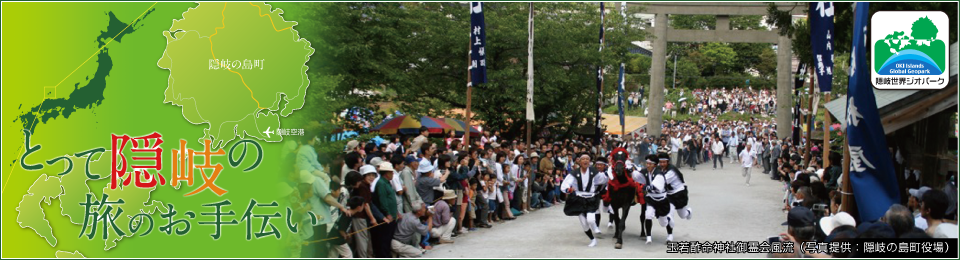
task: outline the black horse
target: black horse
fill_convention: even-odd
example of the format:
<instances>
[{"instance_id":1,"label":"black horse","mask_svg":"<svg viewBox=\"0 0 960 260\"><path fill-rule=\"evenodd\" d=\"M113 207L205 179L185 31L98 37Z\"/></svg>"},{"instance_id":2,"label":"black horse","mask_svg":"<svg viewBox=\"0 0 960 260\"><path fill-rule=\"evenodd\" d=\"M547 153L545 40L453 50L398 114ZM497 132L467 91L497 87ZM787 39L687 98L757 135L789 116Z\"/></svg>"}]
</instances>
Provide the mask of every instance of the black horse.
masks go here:
<instances>
[{"instance_id":1,"label":"black horse","mask_svg":"<svg viewBox=\"0 0 960 260\"><path fill-rule=\"evenodd\" d=\"M616 230L613 237L618 240L615 245L615 249L621 249L623 241L622 237L630 207L636 204L638 199L642 200L642 185L633 180L629 171L626 166L629 155L623 148L616 148L612 153L613 166L612 170L614 177L608 182L608 186L606 192L603 196L604 202L611 206L613 210L613 219L615 223Z\"/></svg>"}]
</instances>

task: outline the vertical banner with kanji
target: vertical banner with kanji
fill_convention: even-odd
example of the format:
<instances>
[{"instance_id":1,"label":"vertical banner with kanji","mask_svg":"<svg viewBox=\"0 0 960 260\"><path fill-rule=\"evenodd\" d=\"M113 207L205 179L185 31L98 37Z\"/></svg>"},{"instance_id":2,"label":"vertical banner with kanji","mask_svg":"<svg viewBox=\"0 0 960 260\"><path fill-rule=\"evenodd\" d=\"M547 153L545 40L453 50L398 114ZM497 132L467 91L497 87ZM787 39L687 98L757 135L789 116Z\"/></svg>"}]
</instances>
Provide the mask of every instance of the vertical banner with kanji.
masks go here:
<instances>
[{"instance_id":1,"label":"vertical banner with kanji","mask_svg":"<svg viewBox=\"0 0 960 260\"><path fill-rule=\"evenodd\" d=\"M832 83L832 70L834 61L833 54L834 12L834 7L832 2L810 2L809 18L811 43L814 60L816 80L821 92L830 92Z\"/></svg>"},{"instance_id":2,"label":"vertical banner with kanji","mask_svg":"<svg viewBox=\"0 0 960 260\"><path fill-rule=\"evenodd\" d=\"M792 111L794 119L792 125L792 145L800 145L801 131L800 124L800 118L802 115L800 109L800 102L796 102L795 107ZM800 63L797 69L795 81L794 97L799 97L800 90L805 82L806 68L806 64Z\"/></svg>"},{"instance_id":3,"label":"vertical banner with kanji","mask_svg":"<svg viewBox=\"0 0 960 260\"><path fill-rule=\"evenodd\" d=\"M870 69L867 64L866 45L866 38L868 34L869 8L869 3L857 3L855 10L855 21L853 31L853 44L851 53L850 76L845 119L850 160L850 180L862 222L868 222L877 220L884 215L891 205L900 203L897 180L889 152L883 127L881 123L873 87L870 80Z\"/></svg>"},{"instance_id":4,"label":"vertical banner with kanji","mask_svg":"<svg viewBox=\"0 0 960 260\"><path fill-rule=\"evenodd\" d=\"M603 78L603 67L602 62L597 65L597 104L595 122L595 137L593 141L594 145L599 145L602 137L602 128L601 124L602 116L603 96L602 92ZM599 42L599 52L602 53L604 46L604 31L605 7L603 1L600 4L600 19Z\"/></svg>"},{"instance_id":5,"label":"vertical banner with kanji","mask_svg":"<svg viewBox=\"0 0 960 260\"><path fill-rule=\"evenodd\" d=\"M471 79L468 83L468 87L487 82L486 66L485 59L485 25L483 11L483 4L480 2L471 2L470 14L471 24L471 43L470 58L471 60L469 68L471 75Z\"/></svg>"}]
</instances>

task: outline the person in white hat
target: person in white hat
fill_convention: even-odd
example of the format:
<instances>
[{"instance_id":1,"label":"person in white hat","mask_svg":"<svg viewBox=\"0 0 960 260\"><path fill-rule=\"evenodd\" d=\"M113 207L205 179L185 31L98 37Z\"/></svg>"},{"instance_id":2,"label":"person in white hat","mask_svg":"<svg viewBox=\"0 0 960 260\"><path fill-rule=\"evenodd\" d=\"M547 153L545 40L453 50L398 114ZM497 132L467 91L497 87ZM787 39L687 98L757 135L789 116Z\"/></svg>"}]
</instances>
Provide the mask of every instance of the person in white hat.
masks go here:
<instances>
[{"instance_id":1,"label":"person in white hat","mask_svg":"<svg viewBox=\"0 0 960 260\"><path fill-rule=\"evenodd\" d=\"M368 164L360 167L360 173L365 177L367 177L367 175L372 173L373 179L369 182L370 186L369 188L372 194L375 191L376 187L375 187L378 182L380 177L377 173L377 166Z\"/></svg>"},{"instance_id":2,"label":"person in white hat","mask_svg":"<svg viewBox=\"0 0 960 260\"><path fill-rule=\"evenodd\" d=\"M825 235L830 235L833 230L838 227L843 226L851 226L856 227L856 222L854 218L850 214L846 212L839 212L834 215L824 217L819 220L820 227Z\"/></svg>"},{"instance_id":3,"label":"person in white hat","mask_svg":"<svg viewBox=\"0 0 960 260\"><path fill-rule=\"evenodd\" d=\"M458 196L451 190L444 190L443 195L432 207L433 217L433 224L434 226L431 230L431 236L439 238L439 244L453 243L452 236L453 232L456 227L457 219L453 217L450 207Z\"/></svg>"},{"instance_id":4,"label":"person in white hat","mask_svg":"<svg viewBox=\"0 0 960 260\"><path fill-rule=\"evenodd\" d=\"M910 195L907 206L913 214L914 218L914 223L916 227L922 230L926 230L928 226L926 220L921 216L920 207L920 202L923 194L928 191L932 189L927 186L923 186L918 189L909 189L908 191Z\"/></svg>"},{"instance_id":5,"label":"person in white hat","mask_svg":"<svg viewBox=\"0 0 960 260\"><path fill-rule=\"evenodd\" d=\"M358 152L358 153L363 150L361 149L359 149L359 144L360 144L358 140L350 140L346 145L344 151L344 153L348 153L354 151Z\"/></svg>"},{"instance_id":6,"label":"person in white hat","mask_svg":"<svg viewBox=\"0 0 960 260\"><path fill-rule=\"evenodd\" d=\"M379 258L387 258L391 257L391 241L398 224L394 220L398 219L399 213L397 206L396 193L389 181L393 178L394 168L390 162L382 162L379 166L379 171L380 177L377 182L373 184L376 188L373 194L373 204L385 217L381 220L386 223L370 228L374 255Z\"/></svg>"}]
</instances>

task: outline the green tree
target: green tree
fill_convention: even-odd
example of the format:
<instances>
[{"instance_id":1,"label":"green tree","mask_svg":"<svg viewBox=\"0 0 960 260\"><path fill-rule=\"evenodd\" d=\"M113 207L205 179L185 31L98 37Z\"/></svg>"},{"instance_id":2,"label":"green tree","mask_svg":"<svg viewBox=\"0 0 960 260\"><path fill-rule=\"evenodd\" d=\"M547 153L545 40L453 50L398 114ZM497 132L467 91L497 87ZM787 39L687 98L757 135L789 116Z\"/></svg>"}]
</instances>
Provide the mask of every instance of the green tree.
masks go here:
<instances>
[{"instance_id":1,"label":"green tree","mask_svg":"<svg viewBox=\"0 0 960 260\"><path fill-rule=\"evenodd\" d=\"M712 15L671 15L667 18L669 19L670 27L676 29L701 30L712 30L716 29L716 16Z\"/></svg>"},{"instance_id":2,"label":"green tree","mask_svg":"<svg viewBox=\"0 0 960 260\"><path fill-rule=\"evenodd\" d=\"M911 36L915 39L935 39L938 32L938 29L928 17L922 17L916 21L912 24L911 31Z\"/></svg>"},{"instance_id":3,"label":"green tree","mask_svg":"<svg viewBox=\"0 0 960 260\"><path fill-rule=\"evenodd\" d=\"M777 67L776 52L771 48L765 48L760 51L759 58L760 62L756 64L756 68L761 78L771 79L776 78L776 71Z\"/></svg>"},{"instance_id":4,"label":"green tree","mask_svg":"<svg viewBox=\"0 0 960 260\"><path fill-rule=\"evenodd\" d=\"M324 21L325 27L310 33L321 35L328 41L330 63L322 69L333 75L341 75L344 79L329 93L340 108L363 107L376 111L381 104L393 104L408 115L449 116L452 110L466 108L466 71L469 24L468 4L423 2L425 3L324 3L330 7L316 12L316 19ZM553 122L569 125L579 124L594 115L597 97L594 90L597 64L607 68L604 94L609 97L615 94L616 66L630 59L625 54L633 41L644 38L642 30L624 25L641 23L638 18L628 17L626 22L611 6L606 17L606 48L598 54L599 9L596 4L574 3L535 3L535 38L534 55L535 87L534 108L538 118L535 129ZM499 129L509 138L521 135L524 121L526 82L528 3L484 3L487 32L487 53L488 83L474 86L472 100L474 119L484 122L484 127Z\"/></svg>"},{"instance_id":5,"label":"green tree","mask_svg":"<svg viewBox=\"0 0 960 260\"><path fill-rule=\"evenodd\" d=\"M627 64L627 73L634 74L645 74L649 73L650 68L651 64L651 57L645 55L637 54L631 54L630 59Z\"/></svg>"},{"instance_id":6,"label":"green tree","mask_svg":"<svg viewBox=\"0 0 960 260\"><path fill-rule=\"evenodd\" d=\"M699 50L703 57L705 64L700 64L702 72L706 75L721 75L732 72L732 70L737 60L737 53L729 45L724 43L711 42L703 45Z\"/></svg>"},{"instance_id":7,"label":"green tree","mask_svg":"<svg viewBox=\"0 0 960 260\"><path fill-rule=\"evenodd\" d=\"M731 30L766 30L767 28L763 24L763 17L759 15L744 15L740 16L730 16Z\"/></svg>"},{"instance_id":8,"label":"green tree","mask_svg":"<svg viewBox=\"0 0 960 260\"><path fill-rule=\"evenodd\" d=\"M699 86L697 80L701 78L700 71L698 67L692 62L688 58L684 57L677 60L676 69L677 87L691 88ZM667 61L666 70L666 78L665 85L672 88L673 84L674 63L672 59Z\"/></svg>"}]
</instances>

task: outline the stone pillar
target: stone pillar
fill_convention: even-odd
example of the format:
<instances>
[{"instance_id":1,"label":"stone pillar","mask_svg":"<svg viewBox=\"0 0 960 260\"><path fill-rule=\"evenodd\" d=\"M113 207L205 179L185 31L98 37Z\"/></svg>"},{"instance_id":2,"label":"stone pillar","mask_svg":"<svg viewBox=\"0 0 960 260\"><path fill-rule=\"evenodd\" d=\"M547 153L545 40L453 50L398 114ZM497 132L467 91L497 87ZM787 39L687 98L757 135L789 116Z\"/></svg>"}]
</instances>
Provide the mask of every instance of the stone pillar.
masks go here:
<instances>
[{"instance_id":1,"label":"stone pillar","mask_svg":"<svg viewBox=\"0 0 960 260\"><path fill-rule=\"evenodd\" d=\"M730 25L730 16L726 15L717 15L716 18L716 30L719 31L723 31L730 30L732 29Z\"/></svg>"},{"instance_id":2,"label":"stone pillar","mask_svg":"<svg viewBox=\"0 0 960 260\"><path fill-rule=\"evenodd\" d=\"M777 84L776 99L777 105L776 110L777 138L782 139L791 136L792 130L792 123L793 117L791 111L793 105L793 78L791 73L792 51L792 43L790 38L786 36L780 36L778 40L777 61Z\"/></svg>"},{"instance_id":3,"label":"stone pillar","mask_svg":"<svg viewBox=\"0 0 960 260\"><path fill-rule=\"evenodd\" d=\"M647 134L659 136L662 130L663 114L662 109L665 103L665 98L664 93L667 39L667 32L668 24L667 13L656 14L654 26L653 53L650 71L650 90L648 106L648 118L646 130Z\"/></svg>"}]
</instances>

